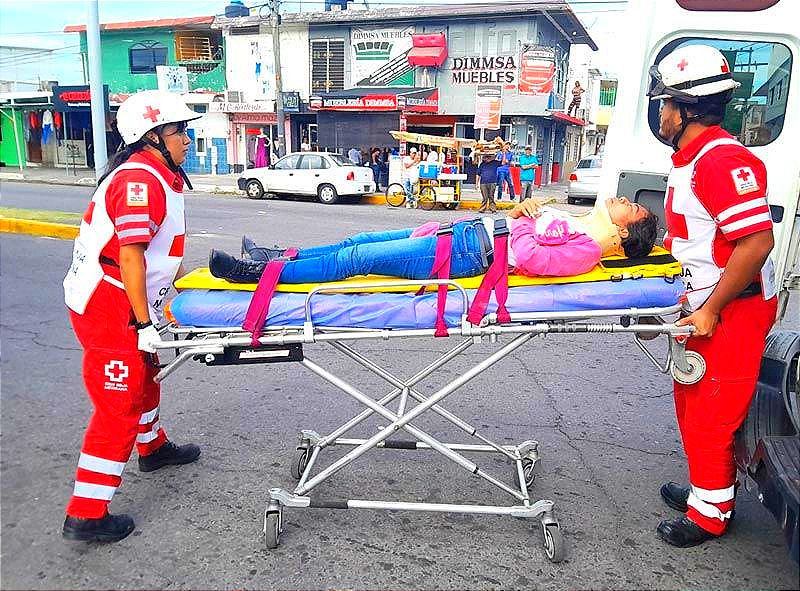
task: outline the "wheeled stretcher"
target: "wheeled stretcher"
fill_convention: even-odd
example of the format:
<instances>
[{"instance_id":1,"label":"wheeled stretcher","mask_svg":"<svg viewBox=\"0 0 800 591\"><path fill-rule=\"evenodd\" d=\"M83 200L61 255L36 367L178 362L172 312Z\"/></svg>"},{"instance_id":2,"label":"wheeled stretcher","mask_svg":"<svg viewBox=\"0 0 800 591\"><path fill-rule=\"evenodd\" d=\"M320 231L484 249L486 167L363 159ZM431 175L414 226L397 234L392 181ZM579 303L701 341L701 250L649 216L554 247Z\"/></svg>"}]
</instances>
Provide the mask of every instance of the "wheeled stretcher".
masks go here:
<instances>
[{"instance_id":1,"label":"wheeled stretcher","mask_svg":"<svg viewBox=\"0 0 800 591\"><path fill-rule=\"evenodd\" d=\"M675 276L679 269L672 263L602 269L604 280L590 282L574 281L553 285L545 279L511 278L506 306L508 315L498 322L497 304L489 304L479 323L468 321L470 305L476 296L475 280L436 279L416 281L373 277L315 286L279 286L273 297L260 335L242 328L255 286L232 285L208 277L206 270L195 271L178 284L183 290L168 306L173 323L165 329L177 339L163 346L176 352L175 358L164 366L156 379L161 380L191 358L211 366L259 363L297 362L364 406L364 410L324 436L310 429L301 431L290 473L298 482L293 490L271 487L264 514L265 546L276 548L282 531L282 514L285 508L378 509L488 514L537 519L541 525L546 555L553 563L564 559L564 540L550 500L536 500L530 496L541 452L534 438L515 445L501 445L480 434L476 427L443 406L446 398L538 335L631 333L642 351L663 372L669 372L680 381L691 383L703 376L703 360L683 347L691 329L664 322L663 317L679 312L683 286ZM313 493L318 486L372 449L435 450L471 474L506 492L513 500L509 506L356 499L328 499ZM446 338L457 340L457 344L410 375L382 366L354 347L355 342L438 338L446 336L435 325L440 318L447 325ZM305 348L323 342L387 382L387 390L372 396L310 359ZM422 392L422 382L477 343L488 341L496 350L434 392ZM421 423L425 413L435 413L466 435L467 443L445 443L426 432ZM499 454L511 464L512 481L490 473L470 457L483 453ZM660 362L643 341L658 334L668 335L669 347L666 359ZM353 428L372 418L380 420L383 427L367 439L346 437ZM353 448L348 453L323 468L322 452L333 445ZM418 288L434 285L441 293L414 293Z\"/></svg>"}]
</instances>

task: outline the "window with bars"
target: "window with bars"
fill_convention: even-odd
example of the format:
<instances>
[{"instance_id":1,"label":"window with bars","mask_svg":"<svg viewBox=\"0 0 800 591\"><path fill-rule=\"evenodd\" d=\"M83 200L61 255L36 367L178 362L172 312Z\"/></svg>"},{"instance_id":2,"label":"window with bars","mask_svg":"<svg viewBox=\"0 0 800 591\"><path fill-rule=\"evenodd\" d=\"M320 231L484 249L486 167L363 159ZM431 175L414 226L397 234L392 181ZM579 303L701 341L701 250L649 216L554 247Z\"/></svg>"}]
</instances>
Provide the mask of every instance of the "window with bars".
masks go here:
<instances>
[{"instance_id":1,"label":"window with bars","mask_svg":"<svg viewBox=\"0 0 800 591\"><path fill-rule=\"evenodd\" d=\"M311 93L321 93L344 89L344 50L345 46L343 40L314 40L310 41L311 49Z\"/></svg>"},{"instance_id":2,"label":"window with bars","mask_svg":"<svg viewBox=\"0 0 800 591\"><path fill-rule=\"evenodd\" d=\"M221 59L221 50L219 40L209 35L193 33L189 34L178 34L175 38L176 61L186 67L188 71L197 73L210 71L217 67L218 63Z\"/></svg>"}]
</instances>

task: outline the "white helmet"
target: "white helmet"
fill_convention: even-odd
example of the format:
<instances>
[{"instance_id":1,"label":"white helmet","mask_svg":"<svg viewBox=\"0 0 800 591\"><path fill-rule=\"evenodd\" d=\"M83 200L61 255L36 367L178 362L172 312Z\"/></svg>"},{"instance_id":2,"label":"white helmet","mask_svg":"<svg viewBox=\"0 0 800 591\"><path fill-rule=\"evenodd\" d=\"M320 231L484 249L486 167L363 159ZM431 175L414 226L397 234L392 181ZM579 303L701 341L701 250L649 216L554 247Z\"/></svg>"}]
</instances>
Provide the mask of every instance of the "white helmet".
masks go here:
<instances>
[{"instance_id":1,"label":"white helmet","mask_svg":"<svg viewBox=\"0 0 800 591\"><path fill-rule=\"evenodd\" d=\"M117 128L125 143L129 145L141 139L147 132L160 125L190 121L200 118L202 115L188 108L183 99L174 93L160 90L146 90L132 95L122 103L117 114Z\"/></svg>"},{"instance_id":2,"label":"white helmet","mask_svg":"<svg viewBox=\"0 0 800 591\"><path fill-rule=\"evenodd\" d=\"M662 99L670 99L683 103L697 103L701 97L715 95L738 88L741 84L734 80L727 60L719 50L707 45L688 45L675 50L662 59L658 65L650 67L651 87L647 95L653 100Z\"/></svg>"}]
</instances>

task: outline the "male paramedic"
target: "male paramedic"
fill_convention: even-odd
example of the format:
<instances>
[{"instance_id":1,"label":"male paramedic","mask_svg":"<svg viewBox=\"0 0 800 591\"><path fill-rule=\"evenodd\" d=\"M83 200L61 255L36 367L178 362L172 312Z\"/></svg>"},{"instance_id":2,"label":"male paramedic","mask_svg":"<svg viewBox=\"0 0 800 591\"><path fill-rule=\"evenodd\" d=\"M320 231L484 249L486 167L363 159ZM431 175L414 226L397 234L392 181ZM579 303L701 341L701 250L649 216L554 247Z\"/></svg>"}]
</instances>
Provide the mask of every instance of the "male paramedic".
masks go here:
<instances>
[{"instance_id":1,"label":"male paramedic","mask_svg":"<svg viewBox=\"0 0 800 591\"><path fill-rule=\"evenodd\" d=\"M195 444L178 446L169 441L160 420L160 386L152 380L158 371L155 345L162 342L156 327L167 292L182 269L185 233L183 182L191 187L181 167L191 141L186 132L187 122L199 118L175 93L152 90L132 95L120 107L116 121L125 146L112 157L85 213L74 247L72 264L64 280L65 300L76 336L84 349L83 377L94 410L86 431L78 464L73 494L66 508L63 536L69 540L108 542L120 541L134 530L134 522L127 514L111 515L107 508L121 482L121 476L135 442L139 456L138 465L142 472L195 461L201 452Z\"/></svg>"},{"instance_id":2,"label":"male paramedic","mask_svg":"<svg viewBox=\"0 0 800 591\"><path fill-rule=\"evenodd\" d=\"M667 505L686 514L678 518L662 521L657 528L658 535L669 544L680 547L694 546L723 535L733 515L736 488L734 452L734 433L746 417L754 391L766 337L776 317L777 302L773 268L768 256L773 246L772 225L767 200L767 179L765 165L750 151L719 126L737 83L733 79L728 62L719 50L704 44L677 48L651 69L650 99L661 101L659 135L675 149L665 201L666 232L665 245L682 264L686 289L685 315L677 324L696 327L686 346L702 355L707 365L704 377L695 385L674 384L676 414L689 467L689 487L667 482L660 491Z\"/></svg>"}]
</instances>

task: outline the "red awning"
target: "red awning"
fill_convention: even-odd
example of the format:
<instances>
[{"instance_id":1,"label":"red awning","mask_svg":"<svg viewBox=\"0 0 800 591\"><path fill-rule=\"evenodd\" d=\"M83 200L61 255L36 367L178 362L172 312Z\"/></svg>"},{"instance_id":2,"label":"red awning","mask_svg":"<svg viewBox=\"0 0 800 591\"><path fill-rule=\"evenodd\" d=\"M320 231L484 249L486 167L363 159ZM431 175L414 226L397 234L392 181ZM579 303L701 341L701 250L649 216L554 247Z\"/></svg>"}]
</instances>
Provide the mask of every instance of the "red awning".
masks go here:
<instances>
[{"instance_id":1,"label":"red awning","mask_svg":"<svg viewBox=\"0 0 800 591\"><path fill-rule=\"evenodd\" d=\"M554 110L551 114L553 118L558 119L577 126L585 126L586 122L583 120Z\"/></svg>"},{"instance_id":2,"label":"red awning","mask_svg":"<svg viewBox=\"0 0 800 591\"><path fill-rule=\"evenodd\" d=\"M408 62L411 66L430 67L440 67L447 58L447 47L412 47L409 52L407 58Z\"/></svg>"}]
</instances>

